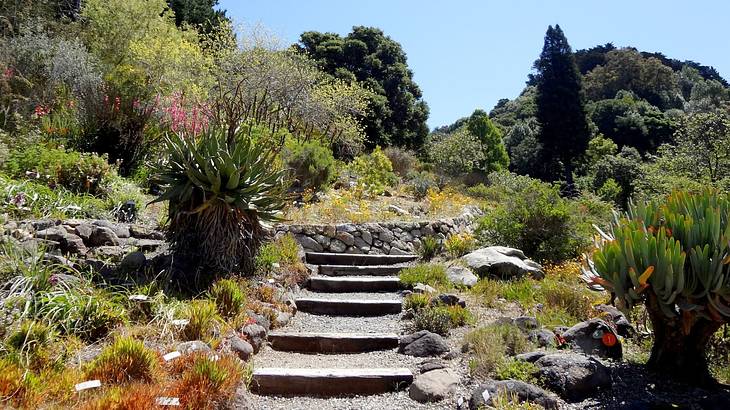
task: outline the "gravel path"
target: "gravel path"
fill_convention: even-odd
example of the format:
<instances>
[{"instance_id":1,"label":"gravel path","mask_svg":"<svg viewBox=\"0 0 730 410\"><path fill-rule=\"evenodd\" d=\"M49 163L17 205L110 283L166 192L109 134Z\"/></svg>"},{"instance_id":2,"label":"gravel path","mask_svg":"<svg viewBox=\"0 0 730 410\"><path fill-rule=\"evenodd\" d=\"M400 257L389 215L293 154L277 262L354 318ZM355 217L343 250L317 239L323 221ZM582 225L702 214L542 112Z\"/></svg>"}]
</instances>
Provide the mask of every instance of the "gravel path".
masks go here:
<instances>
[{"instance_id":1,"label":"gravel path","mask_svg":"<svg viewBox=\"0 0 730 410\"><path fill-rule=\"evenodd\" d=\"M298 312L292 319L288 325L280 330L291 332L346 332L369 333L391 333L402 334L404 325L401 322L399 314L374 317L344 317L317 315L302 312Z\"/></svg>"},{"instance_id":2,"label":"gravel path","mask_svg":"<svg viewBox=\"0 0 730 410\"><path fill-rule=\"evenodd\" d=\"M352 293L331 293L315 292L305 289L304 289L299 292L298 297L307 298L327 299L344 300L351 300L355 299L366 300L397 300L402 301L403 298L395 292L379 292L368 293L364 292Z\"/></svg>"}]
</instances>

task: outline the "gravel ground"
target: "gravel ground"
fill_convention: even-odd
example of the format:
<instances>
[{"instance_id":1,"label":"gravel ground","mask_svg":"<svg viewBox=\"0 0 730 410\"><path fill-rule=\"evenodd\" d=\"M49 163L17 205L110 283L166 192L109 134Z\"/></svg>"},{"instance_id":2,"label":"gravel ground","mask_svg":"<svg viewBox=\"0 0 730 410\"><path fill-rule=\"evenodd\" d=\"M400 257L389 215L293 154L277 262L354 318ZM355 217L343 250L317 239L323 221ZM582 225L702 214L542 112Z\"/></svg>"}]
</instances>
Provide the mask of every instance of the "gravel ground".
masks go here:
<instances>
[{"instance_id":1,"label":"gravel ground","mask_svg":"<svg viewBox=\"0 0 730 410\"><path fill-rule=\"evenodd\" d=\"M279 329L280 331L301 332L346 332L369 333L391 333L402 334L404 324L400 321L400 314L372 317L341 317L321 315L315 315L302 312L298 312L292 319L286 327Z\"/></svg>"}]
</instances>

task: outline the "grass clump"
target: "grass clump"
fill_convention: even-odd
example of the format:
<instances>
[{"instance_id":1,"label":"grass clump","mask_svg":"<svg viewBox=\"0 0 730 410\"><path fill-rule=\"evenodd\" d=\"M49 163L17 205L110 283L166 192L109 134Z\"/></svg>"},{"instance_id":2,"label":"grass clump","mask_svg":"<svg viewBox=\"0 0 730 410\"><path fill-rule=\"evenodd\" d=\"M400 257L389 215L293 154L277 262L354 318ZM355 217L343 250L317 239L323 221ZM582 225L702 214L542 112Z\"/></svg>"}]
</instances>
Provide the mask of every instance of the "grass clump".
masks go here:
<instances>
[{"instance_id":1,"label":"grass clump","mask_svg":"<svg viewBox=\"0 0 730 410\"><path fill-rule=\"evenodd\" d=\"M189 341L198 340L203 340L209 338L215 325L219 320L218 309L215 303L209 300L195 300L188 305L186 311L187 317L189 321L183 330L182 335L184 339Z\"/></svg>"},{"instance_id":2,"label":"grass clump","mask_svg":"<svg viewBox=\"0 0 730 410\"><path fill-rule=\"evenodd\" d=\"M15 331L11 333L6 342L9 347L17 351L24 352L32 352L46 346L53 338L53 332L51 328L45 324L35 321L24 321Z\"/></svg>"},{"instance_id":3,"label":"grass clump","mask_svg":"<svg viewBox=\"0 0 730 410\"><path fill-rule=\"evenodd\" d=\"M229 318L237 316L242 310L246 303L246 294L242 288L241 283L232 279L223 279L214 283L209 293L217 308L218 313L225 318Z\"/></svg>"},{"instance_id":4,"label":"grass clump","mask_svg":"<svg viewBox=\"0 0 730 410\"><path fill-rule=\"evenodd\" d=\"M86 370L86 374L89 379L98 379L106 383L118 384L135 381L151 382L155 377L158 367L159 358L155 352L145 347L142 341L129 338L118 338L113 344L105 348L97 358L92 361Z\"/></svg>"},{"instance_id":5,"label":"grass clump","mask_svg":"<svg viewBox=\"0 0 730 410\"><path fill-rule=\"evenodd\" d=\"M437 306L433 308L439 310L443 311L449 316L451 327L457 327L464 326L473 322L473 317L471 313L465 308L459 305L453 305L449 306Z\"/></svg>"},{"instance_id":6,"label":"grass clump","mask_svg":"<svg viewBox=\"0 0 730 410\"><path fill-rule=\"evenodd\" d=\"M411 309L417 311L428 307L432 298L428 294L422 293L414 293L407 296L404 300L404 310L408 310Z\"/></svg>"},{"instance_id":7,"label":"grass clump","mask_svg":"<svg viewBox=\"0 0 730 410\"><path fill-rule=\"evenodd\" d=\"M451 327L451 318L448 312L443 309L427 308L417 311L414 315L413 326L415 331L426 330L443 336L447 336Z\"/></svg>"},{"instance_id":8,"label":"grass clump","mask_svg":"<svg viewBox=\"0 0 730 410\"><path fill-rule=\"evenodd\" d=\"M470 333L466 337L466 341L469 347L472 357L469 363L470 370L473 375L485 378L492 377L500 366L506 362L506 356L511 356L529 351L533 346L521 330L515 326L510 324L493 324L488 326L480 328Z\"/></svg>"},{"instance_id":9,"label":"grass clump","mask_svg":"<svg viewBox=\"0 0 730 410\"><path fill-rule=\"evenodd\" d=\"M446 251L451 258L458 258L470 252L476 245L474 237L468 233L461 233L459 234L452 234L447 237L444 244Z\"/></svg>"},{"instance_id":10,"label":"grass clump","mask_svg":"<svg viewBox=\"0 0 730 410\"><path fill-rule=\"evenodd\" d=\"M193 409L211 409L218 408L228 401L235 391L236 387L244 374L244 370L235 357L229 356L223 356L216 360L205 355L194 355L188 367L184 370L174 389L181 402L182 407Z\"/></svg>"},{"instance_id":11,"label":"grass clump","mask_svg":"<svg viewBox=\"0 0 730 410\"><path fill-rule=\"evenodd\" d=\"M438 254L441 250L442 245L436 237L431 236L427 236L422 239L420 247L418 249L418 253L421 258L426 261L430 260Z\"/></svg>"},{"instance_id":12,"label":"grass clump","mask_svg":"<svg viewBox=\"0 0 730 410\"><path fill-rule=\"evenodd\" d=\"M401 282L407 286L413 286L418 283L427 284L433 286L445 286L449 284L445 266L441 264L422 264L402 269L399 275Z\"/></svg>"},{"instance_id":13,"label":"grass clump","mask_svg":"<svg viewBox=\"0 0 730 410\"><path fill-rule=\"evenodd\" d=\"M539 382L537 375L539 368L533 363L520 360L511 359L503 362L498 365L495 372L497 380L508 380L506 379L518 380L534 384Z\"/></svg>"},{"instance_id":14,"label":"grass clump","mask_svg":"<svg viewBox=\"0 0 730 410\"><path fill-rule=\"evenodd\" d=\"M157 398L164 395L162 389L157 384L139 383L132 383L122 386L114 386L105 390L102 396L88 401L82 405L81 410L143 410L155 408L160 408L157 404Z\"/></svg>"}]
</instances>

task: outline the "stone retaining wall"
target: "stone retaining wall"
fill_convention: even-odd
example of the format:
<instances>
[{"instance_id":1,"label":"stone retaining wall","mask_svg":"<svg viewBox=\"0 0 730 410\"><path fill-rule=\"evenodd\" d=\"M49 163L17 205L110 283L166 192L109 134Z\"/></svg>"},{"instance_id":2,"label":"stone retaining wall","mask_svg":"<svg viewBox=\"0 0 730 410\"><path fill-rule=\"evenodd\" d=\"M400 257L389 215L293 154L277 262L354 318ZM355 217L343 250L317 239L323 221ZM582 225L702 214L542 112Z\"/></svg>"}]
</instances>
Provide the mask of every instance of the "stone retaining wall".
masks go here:
<instances>
[{"instance_id":1,"label":"stone retaining wall","mask_svg":"<svg viewBox=\"0 0 730 410\"><path fill-rule=\"evenodd\" d=\"M428 236L433 236L442 241L450 234L464 233L473 231L475 220L481 213L477 208L467 208L461 216L433 221L393 222L367 223L358 224L354 223L346 223L334 225L319 225L279 224L274 227L276 237L290 232L303 247L305 251L365 254L389 254L394 255L415 253L421 243L421 239Z\"/></svg>"}]
</instances>

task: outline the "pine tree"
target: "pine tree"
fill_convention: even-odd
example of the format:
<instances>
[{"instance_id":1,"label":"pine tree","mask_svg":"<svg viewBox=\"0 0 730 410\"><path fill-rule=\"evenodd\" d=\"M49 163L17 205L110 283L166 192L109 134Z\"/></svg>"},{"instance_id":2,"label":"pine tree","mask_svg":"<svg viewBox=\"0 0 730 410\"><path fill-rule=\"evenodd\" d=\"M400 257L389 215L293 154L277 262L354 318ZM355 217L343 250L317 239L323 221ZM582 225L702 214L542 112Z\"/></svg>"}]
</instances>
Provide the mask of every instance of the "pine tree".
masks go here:
<instances>
[{"instance_id":1,"label":"pine tree","mask_svg":"<svg viewBox=\"0 0 730 410\"><path fill-rule=\"evenodd\" d=\"M581 76L576 64L574 56L560 25L549 26L545 37L544 46L539 59L535 62L537 91L536 101L537 107L537 118L541 125L539 139L543 147L543 159L548 167L543 178L549 180L560 179L561 172L568 192L572 192L573 184L572 173L576 159L585 152L590 136L590 132L586 118L581 82Z\"/></svg>"}]
</instances>

